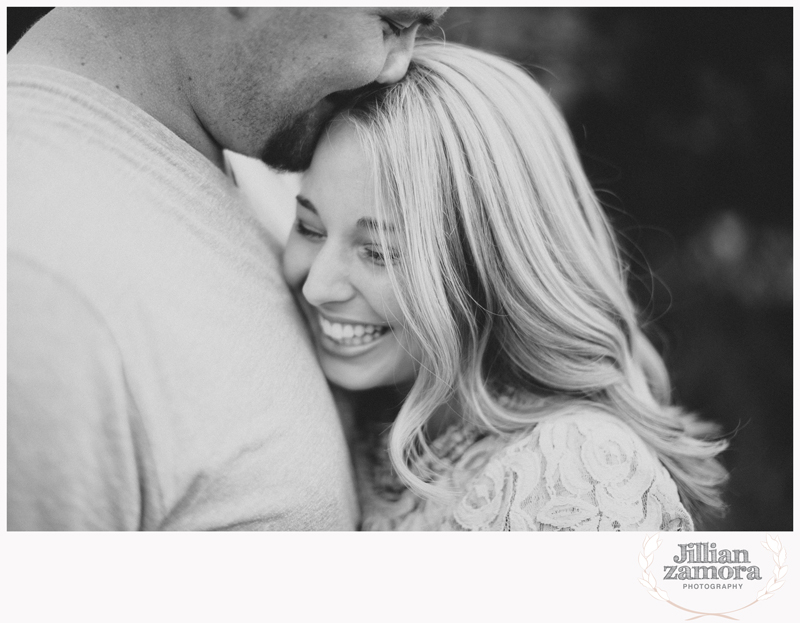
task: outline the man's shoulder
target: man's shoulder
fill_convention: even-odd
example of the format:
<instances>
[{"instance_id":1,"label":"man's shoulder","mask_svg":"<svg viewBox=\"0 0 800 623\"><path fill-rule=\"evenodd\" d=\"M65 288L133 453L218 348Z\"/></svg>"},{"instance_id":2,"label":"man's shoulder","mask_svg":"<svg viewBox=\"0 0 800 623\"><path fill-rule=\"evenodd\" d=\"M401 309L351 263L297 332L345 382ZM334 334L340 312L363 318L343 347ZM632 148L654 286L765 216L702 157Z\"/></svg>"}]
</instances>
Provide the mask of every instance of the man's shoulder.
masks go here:
<instances>
[{"instance_id":1,"label":"man's shoulder","mask_svg":"<svg viewBox=\"0 0 800 623\"><path fill-rule=\"evenodd\" d=\"M8 198L9 246L26 253L61 246L68 258L67 248L71 243L80 257L88 257L92 248L113 247L163 237L176 228L219 232L232 223L240 227L231 237L237 237L245 219L241 197L224 173L193 148L132 103L85 78L49 67L15 66L9 67Z\"/></svg>"},{"instance_id":2,"label":"man's shoulder","mask_svg":"<svg viewBox=\"0 0 800 623\"><path fill-rule=\"evenodd\" d=\"M158 123L138 120L144 113L83 78L52 69L14 67L8 81L19 86L10 94L7 198L8 252L60 276L108 316L117 317L121 305L147 307L157 319L164 315L166 296L176 306L176 288L186 295L188 307L196 300L220 297L225 288L243 287L260 295L286 299L275 250L265 244L263 230L248 212L240 193L221 170Z\"/></svg>"},{"instance_id":3,"label":"man's shoulder","mask_svg":"<svg viewBox=\"0 0 800 623\"><path fill-rule=\"evenodd\" d=\"M199 179L218 168L152 116L124 97L85 77L53 67L11 64L7 76L9 150L15 155L14 160L25 164L26 158L35 157L45 151L69 158L60 162L60 167L68 170L71 165L82 166L88 161L101 169L120 165L120 160L139 167L144 174L148 169L169 168L172 176L182 171Z\"/></svg>"},{"instance_id":4,"label":"man's shoulder","mask_svg":"<svg viewBox=\"0 0 800 623\"><path fill-rule=\"evenodd\" d=\"M89 123L94 122L134 119L144 112L120 95L113 93L99 84L85 77L59 68L42 65L8 64L7 87L10 119L9 130L14 132L26 129L26 121L32 118L45 123L53 120L63 127L66 121Z\"/></svg>"}]
</instances>

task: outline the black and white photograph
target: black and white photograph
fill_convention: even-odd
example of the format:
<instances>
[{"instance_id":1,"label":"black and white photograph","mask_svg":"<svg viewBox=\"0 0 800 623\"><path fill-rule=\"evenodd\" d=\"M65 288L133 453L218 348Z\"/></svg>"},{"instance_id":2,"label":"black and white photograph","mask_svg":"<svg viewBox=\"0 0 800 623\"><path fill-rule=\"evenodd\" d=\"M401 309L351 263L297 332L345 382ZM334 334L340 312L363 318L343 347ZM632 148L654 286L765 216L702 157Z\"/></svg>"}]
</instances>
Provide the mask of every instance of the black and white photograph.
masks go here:
<instances>
[{"instance_id":1,"label":"black and white photograph","mask_svg":"<svg viewBox=\"0 0 800 623\"><path fill-rule=\"evenodd\" d=\"M705 541L736 532L793 532L793 7L666 7L151 7L7 8L7 538L33 538L34 533L269 531L285 541L310 532L701 532Z\"/></svg>"}]
</instances>

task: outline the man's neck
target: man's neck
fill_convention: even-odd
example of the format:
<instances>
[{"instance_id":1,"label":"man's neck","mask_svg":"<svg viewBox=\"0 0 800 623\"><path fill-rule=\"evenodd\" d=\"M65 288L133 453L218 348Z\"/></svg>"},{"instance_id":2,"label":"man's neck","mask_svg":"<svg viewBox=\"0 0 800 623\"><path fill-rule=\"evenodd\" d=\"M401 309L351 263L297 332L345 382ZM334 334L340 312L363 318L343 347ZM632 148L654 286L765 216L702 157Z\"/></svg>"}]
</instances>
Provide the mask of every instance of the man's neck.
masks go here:
<instances>
[{"instance_id":1,"label":"man's neck","mask_svg":"<svg viewBox=\"0 0 800 623\"><path fill-rule=\"evenodd\" d=\"M143 9L65 9L53 10L33 27L8 54L8 64L33 64L54 67L88 78L131 102L155 118L219 167L223 167L222 150L201 124L193 110L181 70L180 60L166 34L171 18L169 10L155 9L162 13L155 15Z\"/></svg>"}]
</instances>

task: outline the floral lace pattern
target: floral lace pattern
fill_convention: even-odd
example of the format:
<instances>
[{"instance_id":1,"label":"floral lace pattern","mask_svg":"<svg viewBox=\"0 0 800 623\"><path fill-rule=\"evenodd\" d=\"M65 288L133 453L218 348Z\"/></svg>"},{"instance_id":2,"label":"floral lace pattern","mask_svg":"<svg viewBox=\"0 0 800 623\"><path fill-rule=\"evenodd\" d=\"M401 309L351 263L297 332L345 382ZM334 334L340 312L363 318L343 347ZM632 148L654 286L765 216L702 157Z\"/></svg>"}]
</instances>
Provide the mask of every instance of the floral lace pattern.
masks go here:
<instances>
[{"instance_id":1,"label":"floral lace pattern","mask_svg":"<svg viewBox=\"0 0 800 623\"><path fill-rule=\"evenodd\" d=\"M440 460L430 465L438 465L433 481L459 493L445 502L424 500L409 490L398 486L398 479L387 489L386 476L387 463L377 465L360 454L357 463L363 514L362 530L523 530L550 531L693 530L693 521L680 502L676 485L654 454L628 426L613 416L600 413L562 415L539 423L532 430L509 437L482 435L466 425L451 428L434 442L432 449ZM384 475L376 480L375 473Z\"/></svg>"}]
</instances>

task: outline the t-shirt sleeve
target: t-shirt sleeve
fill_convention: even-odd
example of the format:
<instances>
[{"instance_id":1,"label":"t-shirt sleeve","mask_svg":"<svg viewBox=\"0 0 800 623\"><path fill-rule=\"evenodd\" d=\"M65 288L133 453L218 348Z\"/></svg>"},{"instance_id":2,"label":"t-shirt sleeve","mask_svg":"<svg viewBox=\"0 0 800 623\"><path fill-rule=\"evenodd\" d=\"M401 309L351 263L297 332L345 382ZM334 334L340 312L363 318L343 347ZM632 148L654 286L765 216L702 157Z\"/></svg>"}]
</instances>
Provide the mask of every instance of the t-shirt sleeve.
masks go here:
<instances>
[{"instance_id":1,"label":"t-shirt sleeve","mask_svg":"<svg viewBox=\"0 0 800 623\"><path fill-rule=\"evenodd\" d=\"M106 326L80 294L53 273L10 253L8 260L8 348L7 352L8 430L8 530L117 530L138 528L142 514L137 475L137 458L132 439L128 394L118 349Z\"/></svg>"},{"instance_id":2,"label":"t-shirt sleeve","mask_svg":"<svg viewBox=\"0 0 800 623\"><path fill-rule=\"evenodd\" d=\"M591 413L558 416L540 423L532 433L511 444L498 453L474 479L454 513L454 528L472 530L595 531L650 530L689 530L693 527L691 519L680 502L676 486L656 457L638 436L626 425L612 416Z\"/></svg>"}]
</instances>

